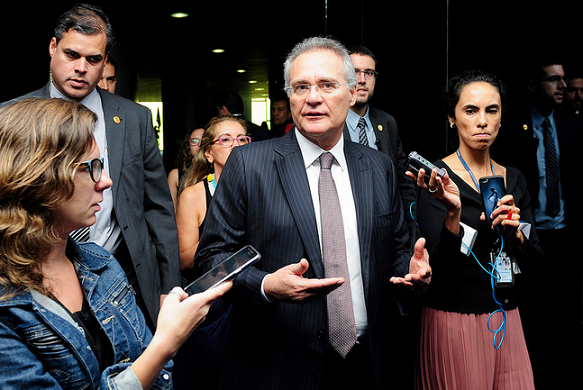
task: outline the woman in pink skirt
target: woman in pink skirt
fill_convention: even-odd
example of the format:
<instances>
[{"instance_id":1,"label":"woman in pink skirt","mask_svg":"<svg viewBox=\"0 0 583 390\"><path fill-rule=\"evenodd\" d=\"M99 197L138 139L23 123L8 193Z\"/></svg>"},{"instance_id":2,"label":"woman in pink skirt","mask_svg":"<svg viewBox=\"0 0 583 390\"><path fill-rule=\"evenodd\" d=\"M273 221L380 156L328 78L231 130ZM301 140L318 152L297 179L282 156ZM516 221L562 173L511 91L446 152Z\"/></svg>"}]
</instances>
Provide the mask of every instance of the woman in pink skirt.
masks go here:
<instances>
[{"instance_id":1,"label":"woman in pink skirt","mask_svg":"<svg viewBox=\"0 0 583 390\"><path fill-rule=\"evenodd\" d=\"M495 76L479 71L463 72L449 82L446 99L447 113L450 126L458 131L459 147L456 152L436 162L436 166L447 171L441 179L433 169L429 182L425 183L423 170L416 176L410 172L406 173L422 188L417 211L417 220L431 255L433 279L427 292L422 317L416 385L417 389L534 389L532 370L522 328L515 288L522 278L528 278L529 270L544 263L544 254L538 245L535 229L528 229L533 220L525 179L518 170L500 165L490 158L490 147L499 132L505 86ZM484 215L480 179L494 175L503 177L503 191L488 191L486 198L494 198L494 208L490 215ZM469 238L476 237L472 245Z\"/></svg>"}]
</instances>

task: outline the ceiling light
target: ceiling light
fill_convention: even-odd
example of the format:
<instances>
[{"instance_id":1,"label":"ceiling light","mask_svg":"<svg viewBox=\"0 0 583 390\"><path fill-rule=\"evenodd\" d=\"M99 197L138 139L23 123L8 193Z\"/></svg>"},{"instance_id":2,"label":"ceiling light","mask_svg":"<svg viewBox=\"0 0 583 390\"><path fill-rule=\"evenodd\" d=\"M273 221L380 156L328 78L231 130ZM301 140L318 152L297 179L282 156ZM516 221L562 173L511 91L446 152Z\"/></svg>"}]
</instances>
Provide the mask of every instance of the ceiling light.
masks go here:
<instances>
[{"instance_id":1,"label":"ceiling light","mask_svg":"<svg viewBox=\"0 0 583 390\"><path fill-rule=\"evenodd\" d=\"M218 48L211 51L214 53L224 53L225 50L223 49Z\"/></svg>"},{"instance_id":2,"label":"ceiling light","mask_svg":"<svg viewBox=\"0 0 583 390\"><path fill-rule=\"evenodd\" d=\"M249 80L248 83L251 84L255 84L259 81L255 80Z\"/></svg>"},{"instance_id":3,"label":"ceiling light","mask_svg":"<svg viewBox=\"0 0 583 390\"><path fill-rule=\"evenodd\" d=\"M244 73L247 71L244 69L239 69L238 68L237 73Z\"/></svg>"},{"instance_id":4,"label":"ceiling light","mask_svg":"<svg viewBox=\"0 0 583 390\"><path fill-rule=\"evenodd\" d=\"M187 13L181 12L171 13L171 17L179 19L181 18L185 18L189 16L189 14Z\"/></svg>"}]
</instances>

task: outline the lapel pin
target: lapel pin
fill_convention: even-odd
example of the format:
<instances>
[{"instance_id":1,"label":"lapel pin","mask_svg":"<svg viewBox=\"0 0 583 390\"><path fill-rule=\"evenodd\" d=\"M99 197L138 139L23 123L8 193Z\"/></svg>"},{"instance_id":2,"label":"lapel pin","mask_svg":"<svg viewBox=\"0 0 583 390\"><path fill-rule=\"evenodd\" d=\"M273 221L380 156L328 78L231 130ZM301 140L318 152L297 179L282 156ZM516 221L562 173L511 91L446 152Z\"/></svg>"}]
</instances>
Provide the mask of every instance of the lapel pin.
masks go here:
<instances>
[{"instance_id":1,"label":"lapel pin","mask_svg":"<svg viewBox=\"0 0 583 390\"><path fill-rule=\"evenodd\" d=\"M528 130L528 125L527 124L523 124L523 130L526 130L524 131Z\"/></svg>"},{"instance_id":2,"label":"lapel pin","mask_svg":"<svg viewBox=\"0 0 583 390\"><path fill-rule=\"evenodd\" d=\"M379 124L377 127L379 131L382 131L383 130L383 126Z\"/></svg>"},{"instance_id":3,"label":"lapel pin","mask_svg":"<svg viewBox=\"0 0 583 390\"><path fill-rule=\"evenodd\" d=\"M114 116L113 119L113 121L117 124L118 124L122 121L121 120L118 116Z\"/></svg>"}]
</instances>

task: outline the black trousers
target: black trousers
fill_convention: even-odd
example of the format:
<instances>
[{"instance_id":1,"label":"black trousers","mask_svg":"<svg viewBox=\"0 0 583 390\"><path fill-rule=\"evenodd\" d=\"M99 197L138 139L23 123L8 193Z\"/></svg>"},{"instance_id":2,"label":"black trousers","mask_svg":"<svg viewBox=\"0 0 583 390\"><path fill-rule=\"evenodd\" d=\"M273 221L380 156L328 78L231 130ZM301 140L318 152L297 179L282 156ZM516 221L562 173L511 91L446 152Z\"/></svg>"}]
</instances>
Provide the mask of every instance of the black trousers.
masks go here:
<instances>
[{"instance_id":1,"label":"black trousers","mask_svg":"<svg viewBox=\"0 0 583 390\"><path fill-rule=\"evenodd\" d=\"M325 361L320 384L320 390L340 390L344 389L351 390L357 389L362 390L374 390L375 388L373 363L368 339L365 339L355 346L344 359L330 347L326 351Z\"/></svg>"}]
</instances>

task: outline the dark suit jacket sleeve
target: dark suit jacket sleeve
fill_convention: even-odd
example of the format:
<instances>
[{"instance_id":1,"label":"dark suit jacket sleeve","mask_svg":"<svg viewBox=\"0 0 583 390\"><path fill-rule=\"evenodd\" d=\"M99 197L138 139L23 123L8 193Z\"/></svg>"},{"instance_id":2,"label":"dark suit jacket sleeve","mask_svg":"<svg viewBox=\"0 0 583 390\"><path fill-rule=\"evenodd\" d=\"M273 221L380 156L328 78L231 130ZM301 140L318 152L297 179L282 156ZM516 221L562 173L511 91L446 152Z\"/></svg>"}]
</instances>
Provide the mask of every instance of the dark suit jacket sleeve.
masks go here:
<instances>
[{"instance_id":1,"label":"dark suit jacket sleeve","mask_svg":"<svg viewBox=\"0 0 583 390\"><path fill-rule=\"evenodd\" d=\"M247 244L246 229L246 224L248 208L247 190L245 176L245 162L242 157L236 150L240 148L234 148L229 157L228 162L224 168L214 196L205 218L205 228L201 237L197 254L194 261L200 275L207 271ZM261 282L268 273L251 266L248 270L238 276L232 289L227 298L233 302L244 301L254 306L262 304L261 287Z\"/></svg>"},{"instance_id":2,"label":"dark suit jacket sleeve","mask_svg":"<svg viewBox=\"0 0 583 390\"><path fill-rule=\"evenodd\" d=\"M145 107L107 92L100 91L106 120L106 130L110 161L110 173L113 183L114 211L135 268L138 282L152 318L156 318L159 307L159 295L168 293L174 286L181 285L180 275L177 232L172 201L153 126L151 112ZM118 116L119 121L110 120Z\"/></svg>"},{"instance_id":3,"label":"dark suit jacket sleeve","mask_svg":"<svg viewBox=\"0 0 583 390\"><path fill-rule=\"evenodd\" d=\"M409 211L410 206L417 201L416 187L413 181L405 175L408 167L408 157L404 152L401 140L399 135L397 122L393 116L380 109L373 107L369 107L369 117L375 133L376 139L376 143L378 150L390 156L395 167L395 172L403 204L405 216L408 225L411 232L416 228Z\"/></svg>"},{"instance_id":4,"label":"dark suit jacket sleeve","mask_svg":"<svg viewBox=\"0 0 583 390\"><path fill-rule=\"evenodd\" d=\"M146 139L144 153L144 217L148 226L150 236L156 248L157 259L160 272L161 288L162 294L167 293L174 287L180 285L179 257L177 235L173 206L168 186L164 185L167 181L152 123L151 114L148 110L148 117L146 123Z\"/></svg>"}]
</instances>

